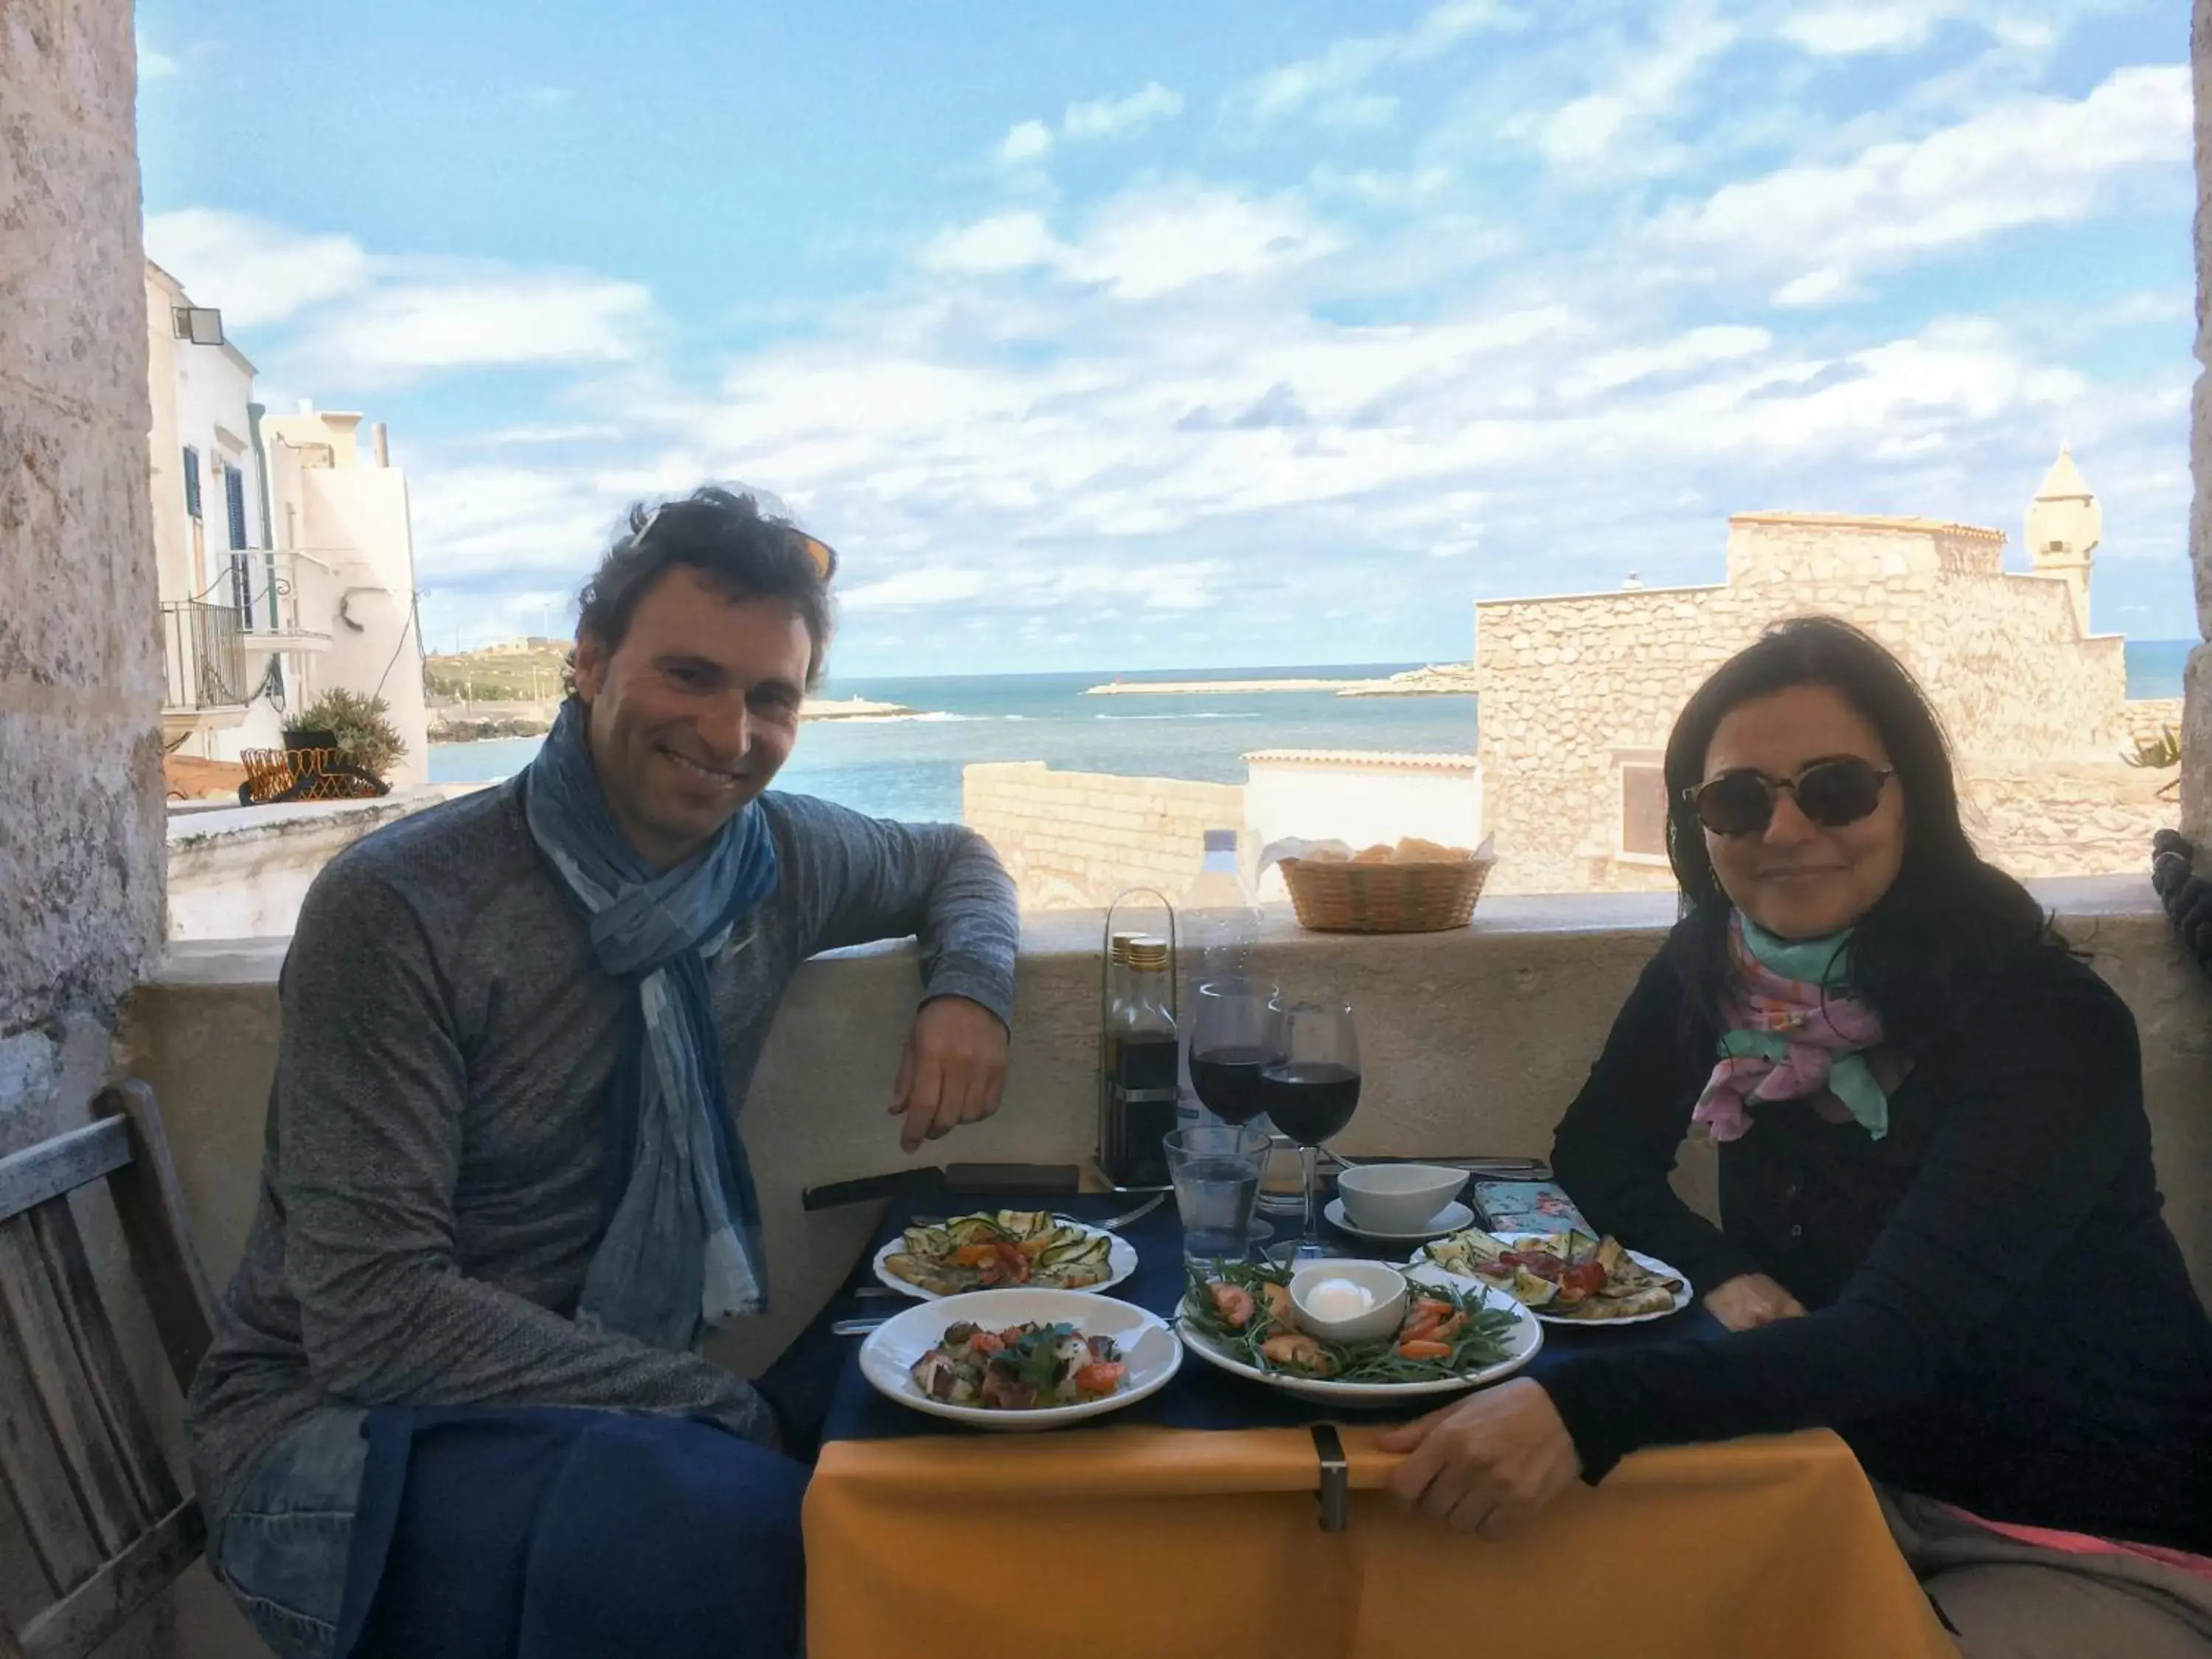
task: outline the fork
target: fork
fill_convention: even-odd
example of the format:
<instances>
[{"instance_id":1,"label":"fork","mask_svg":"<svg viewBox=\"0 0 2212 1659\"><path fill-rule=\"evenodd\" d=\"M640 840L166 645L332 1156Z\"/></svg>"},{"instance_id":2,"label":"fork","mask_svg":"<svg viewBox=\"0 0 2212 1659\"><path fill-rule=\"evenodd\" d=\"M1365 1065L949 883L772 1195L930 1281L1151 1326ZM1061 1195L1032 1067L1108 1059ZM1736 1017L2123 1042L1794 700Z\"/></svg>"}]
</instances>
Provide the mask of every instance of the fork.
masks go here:
<instances>
[{"instance_id":1,"label":"fork","mask_svg":"<svg viewBox=\"0 0 2212 1659\"><path fill-rule=\"evenodd\" d=\"M1053 1212L1053 1219L1060 1224L1106 1231L1117 1231L1151 1213L1163 1204L1172 1194L1166 1189L1153 1194L1131 1210L1100 1221L1090 1221ZM909 1224L921 1227L941 1226L946 1224L947 1217L914 1217Z\"/></svg>"}]
</instances>

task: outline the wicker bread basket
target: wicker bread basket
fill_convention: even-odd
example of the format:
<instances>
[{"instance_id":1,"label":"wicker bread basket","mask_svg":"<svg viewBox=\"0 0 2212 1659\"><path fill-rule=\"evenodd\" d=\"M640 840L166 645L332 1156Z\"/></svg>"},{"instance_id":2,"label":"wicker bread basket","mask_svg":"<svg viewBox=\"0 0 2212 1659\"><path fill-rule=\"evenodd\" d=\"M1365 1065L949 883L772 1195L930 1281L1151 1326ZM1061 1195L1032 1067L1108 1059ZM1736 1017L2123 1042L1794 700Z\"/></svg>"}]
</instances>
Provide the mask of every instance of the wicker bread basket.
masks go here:
<instances>
[{"instance_id":1,"label":"wicker bread basket","mask_svg":"<svg viewBox=\"0 0 2212 1659\"><path fill-rule=\"evenodd\" d=\"M1372 933L1442 931L1467 926L1493 863L1490 859L1470 857L1455 861L1394 863L1285 858L1279 864L1299 924L1309 930Z\"/></svg>"}]
</instances>

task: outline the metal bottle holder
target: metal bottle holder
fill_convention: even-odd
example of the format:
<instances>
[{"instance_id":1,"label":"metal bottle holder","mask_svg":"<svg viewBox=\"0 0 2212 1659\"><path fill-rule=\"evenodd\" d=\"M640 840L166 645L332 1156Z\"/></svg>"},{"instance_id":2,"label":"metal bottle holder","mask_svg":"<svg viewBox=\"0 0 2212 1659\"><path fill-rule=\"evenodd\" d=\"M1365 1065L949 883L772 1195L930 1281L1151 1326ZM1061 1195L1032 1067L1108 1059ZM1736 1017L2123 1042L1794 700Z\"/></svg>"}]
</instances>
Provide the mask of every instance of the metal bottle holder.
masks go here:
<instances>
[{"instance_id":1,"label":"metal bottle holder","mask_svg":"<svg viewBox=\"0 0 2212 1659\"><path fill-rule=\"evenodd\" d=\"M1097 1134L1091 1164L1103 1190L1118 1194L1145 1194L1171 1190L1170 1184L1128 1186L1115 1182L1107 1170L1107 1133L1114 1083L1108 1059L1109 1025L1111 1001L1112 945L1116 912L1125 900L1147 896L1157 901L1167 917L1169 1012L1176 1024L1179 1042L1181 1037L1179 949L1174 903L1157 888L1139 886L1120 890L1107 907L1102 934L1098 1050L1097 1062Z\"/></svg>"}]
</instances>

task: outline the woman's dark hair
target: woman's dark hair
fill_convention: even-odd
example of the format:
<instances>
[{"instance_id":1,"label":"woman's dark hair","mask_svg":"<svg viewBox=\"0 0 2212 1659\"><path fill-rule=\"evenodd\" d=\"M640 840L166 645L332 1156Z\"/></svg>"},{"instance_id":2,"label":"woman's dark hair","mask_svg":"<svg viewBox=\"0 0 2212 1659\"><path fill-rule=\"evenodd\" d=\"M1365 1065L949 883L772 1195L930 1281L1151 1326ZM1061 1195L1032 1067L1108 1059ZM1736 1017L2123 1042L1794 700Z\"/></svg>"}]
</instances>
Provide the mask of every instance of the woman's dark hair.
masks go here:
<instances>
[{"instance_id":1,"label":"woman's dark hair","mask_svg":"<svg viewBox=\"0 0 2212 1659\"><path fill-rule=\"evenodd\" d=\"M1683 896L1688 1019L1715 1020L1729 981L1727 937L1730 904L1710 860L1697 810L1685 794L1704 781L1707 755L1721 720L1741 704L1801 685L1824 685L1839 695L1879 733L1903 797L1905 843L1897 880L1856 926L1850 956L1853 985L1880 1012L1891 1042L1909 1051L1972 1011L2009 955L2040 942L2058 943L2039 905L2018 882L1978 856L1962 823L1950 755L1940 722L1912 674L1880 643L1847 623L1826 616L1784 621L1722 665L1692 696L1674 723L1664 756L1669 858Z\"/></svg>"},{"instance_id":2,"label":"woman's dark hair","mask_svg":"<svg viewBox=\"0 0 2212 1659\"><path fill-rule=\"evenodd\" d=\"M640 601L672 568L690 568L732 599L781 600L805 624L811 642L807 682L810 690L819 679L833 625L829 586L836 568L836 555L786 518L763 514L754 495L709 486L653 508L639 502L628 514L628 533L618 538L580 592L578 635L596 636L610 653L620 647Z\"/></svg>"}]
</instances>

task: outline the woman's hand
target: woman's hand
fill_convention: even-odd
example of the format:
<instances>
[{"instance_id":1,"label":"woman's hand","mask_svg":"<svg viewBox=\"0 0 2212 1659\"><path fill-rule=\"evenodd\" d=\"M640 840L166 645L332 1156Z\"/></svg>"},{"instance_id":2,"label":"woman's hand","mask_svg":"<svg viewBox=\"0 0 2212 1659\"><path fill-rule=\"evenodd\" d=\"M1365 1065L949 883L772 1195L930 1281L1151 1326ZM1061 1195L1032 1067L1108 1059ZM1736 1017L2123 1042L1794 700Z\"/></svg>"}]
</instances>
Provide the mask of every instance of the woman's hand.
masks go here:
<instances>
[{"instance_id":1,"label":"woman's hand","mask_svg":"<svg viewBox=\"0 0 2212 1659\"><path fill-rule=\"evenodd\" d=\"M1741 1274L1717 1285L1703 1297L1706 1309L1729 1331L1742 1331L1785 1318L1803 1316L1807 1311L1783 1285L1764 1273Z\"/></svg>"},{"instance_id":2,"label":"woman's hand","mask_svg":"<svg viewBox=\"0 0 2212 1659\"><path fill-rule=\"evenodd\" d=\"M1534 1516L1575 1480L1582 1469L1578 1452L1548 1394L1535 1382L1522 1378L1479 1393L1380 1436L1381 1449L1409 1453L1391 1479L1390 1488L1401 1502L1459 1530L1496 1539Z\"/></svg>"}]
</instances>

